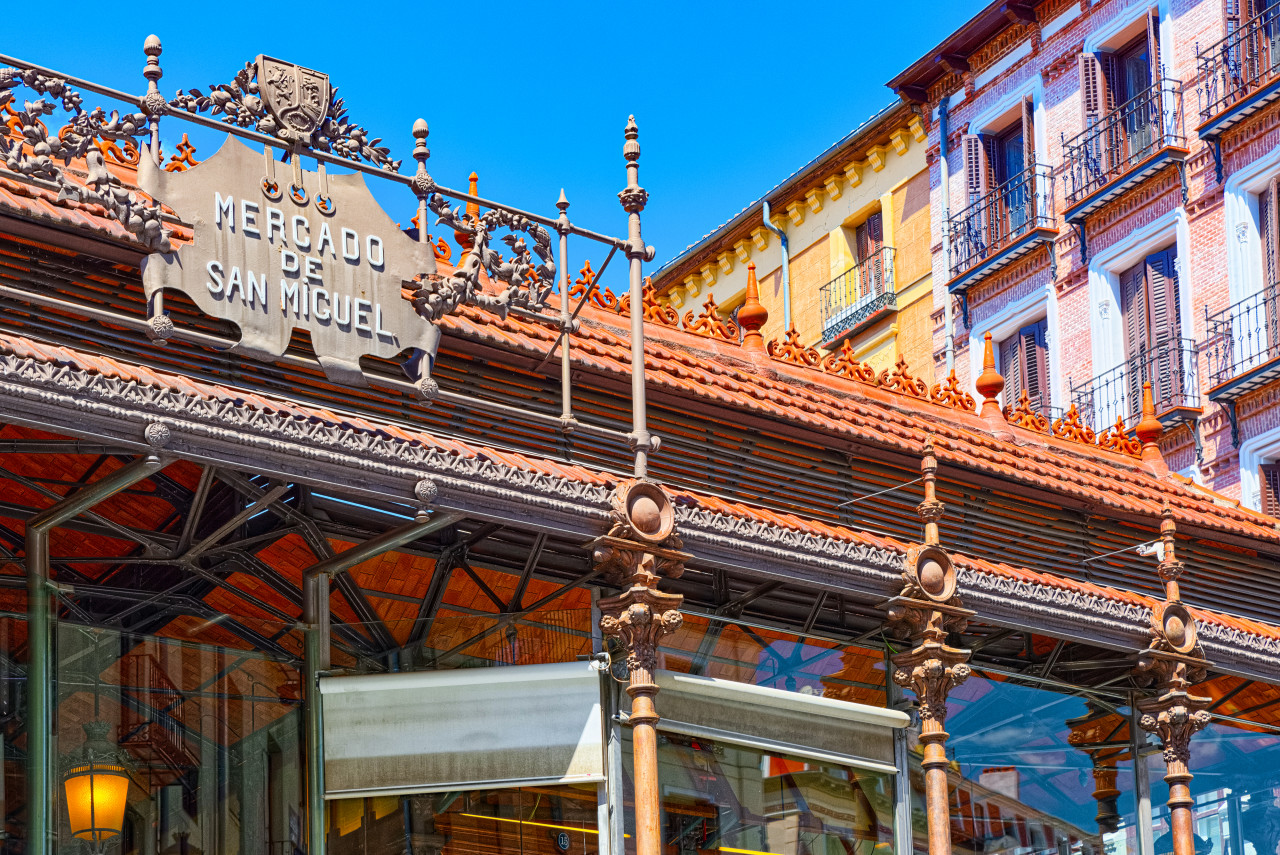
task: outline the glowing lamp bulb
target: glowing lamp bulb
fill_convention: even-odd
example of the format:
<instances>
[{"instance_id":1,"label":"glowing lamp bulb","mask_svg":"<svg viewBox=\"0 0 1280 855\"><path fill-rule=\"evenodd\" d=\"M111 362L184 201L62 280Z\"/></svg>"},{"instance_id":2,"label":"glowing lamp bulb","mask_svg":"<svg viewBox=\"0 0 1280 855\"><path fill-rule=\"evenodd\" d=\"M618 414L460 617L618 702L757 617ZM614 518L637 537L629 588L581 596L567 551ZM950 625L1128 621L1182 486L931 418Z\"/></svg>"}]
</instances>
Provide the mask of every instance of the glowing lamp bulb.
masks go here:
<instances>
[{"instance_id":1,"label":"glowing lamp bulb","mask_svg":"<svg viewBox=\"0 0 1280 855\"><path fill-rule=\"evenodd\" d=\"M122 831L130 781L128 771L123 764L119 750L106 739L112 726L104 722L95 721L84 725L88 738L79 755L65 767L63 783L70 827L72 836L98 845Z\"/></svg>"}]
</instances>

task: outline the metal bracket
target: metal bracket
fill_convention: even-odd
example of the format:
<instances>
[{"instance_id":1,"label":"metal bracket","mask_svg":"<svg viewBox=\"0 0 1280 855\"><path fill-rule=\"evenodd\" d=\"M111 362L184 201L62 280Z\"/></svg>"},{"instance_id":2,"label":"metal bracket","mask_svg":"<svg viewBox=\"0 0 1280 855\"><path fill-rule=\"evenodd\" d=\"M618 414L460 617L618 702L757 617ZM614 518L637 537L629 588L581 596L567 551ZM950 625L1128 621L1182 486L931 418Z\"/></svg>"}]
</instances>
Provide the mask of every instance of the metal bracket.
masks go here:
<instances>
[{"instance_id":1,"label":"metal bracket","mask_svg":"<svg viewBox=\"0 0 1280 855\"><path fill-rule=\"evenodd\" d=\"M1240 443L1240 438L1236 406L1234 400L1229 400L1222 403L1225 409L1231 426L1231 437L1233 448L1239 449Z\"/></svg>"},{"instance_id":2,"label":"metal bracket","mask_svg":"<svg viewBox=\"0 0 1280 855\"><path fill-rule=\"evenodd\" d=\"M1224 169L1222 157L1220 136L1215 135L1204 137L1211 147L1214 161L1216 182L1220 185L1224 183ZM1184 180L1184 189L1185 187L1185 178Z\"/></svg>"},{"instance_id":3,"label":"metal bracket","mask_svg":"<svg viewBox=\"0 0 1280 855\"><path fill-rule=\"evenodd\" d=\"M1057 283L1058 275L1058 267L1056 247L1057 240L1055 239L1049 243L1048 247L1051 282Z\"/></svg>"},{"instance_id":4,"label":"metal bracket","mask_svg":"<svg viewBox=\"0 0 1280 855\"><path fill-rule=\"evenodd\" d=\"M970 328L969 305L967 295L967 290L963 290L960 294L962 317L963 324L966 328Z\"/></svg>"},{"instance_id":5,"label":"metal bracket","mask_svg":"<svg viewBox=\"0 0 1280 855\"><path fill-rule=\"evenodd\" d=\"M1200 419L1196 418L1190 422L1190 427L1194 441L1196 457L1196 466L1198 470L1202 470L1204 465L1204 456L1203 441L1199 431L1200 423Z\"/></svg>"},{"instance_id":6,"label":"metal bracket","mask_svg":"<svg viewBox=\"0 0 1280 855\"><path fill-rule=\"evenodd\" d=\"M1181 200L1184 207L1189 204L1189 189L1186 165L1185 161L1177 161L1177 166L1179 173L1181 185Z\"/></svg>"},{"instance_id":7,"label":"metal bracket","mask_svg":"<svg viewBox=\"0 0 1280 855\"><path fill-rule=\"evenodd\" d=\"M1088 256L1086 232L1084 219L1080 218L1069 223L1075 230L1079 239L1080 247L1080 256L1082 266L1088 264Z\"/></svg>"}]
</instances>

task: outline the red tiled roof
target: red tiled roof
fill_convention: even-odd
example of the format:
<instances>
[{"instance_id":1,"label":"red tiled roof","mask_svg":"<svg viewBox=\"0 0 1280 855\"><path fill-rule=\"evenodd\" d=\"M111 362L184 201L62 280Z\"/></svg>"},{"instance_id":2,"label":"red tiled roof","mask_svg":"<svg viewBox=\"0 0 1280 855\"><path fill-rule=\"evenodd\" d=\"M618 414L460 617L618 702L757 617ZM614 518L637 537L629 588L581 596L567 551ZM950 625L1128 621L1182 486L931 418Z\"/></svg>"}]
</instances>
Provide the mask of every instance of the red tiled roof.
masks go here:
<instances>
[{"instance_id":1,"label":"red tiled roof","mask_svg":"<svg viewBox=\"0 0 1280 855\"><path fill-rule=\"evenodd\" d=\"M349 430L377 433L466 457L486 456L509 466L575 481L607 486L613 477L584 467L516 454L501 453L477 443L437 438L425 432L392 425L378 425L361 418L345 416L262 395L250 394L111 359L30 341L20 337L0 333L0 352L54 364L59 364L161 388L295 418L324 421ZM675 491L676 501L721 514L809 533L821 537L903 552L908 545L901 541L801 517L687 491ZM1148 608L1156 604L1154 597L960 555L955 564L975 571L1083 593ZM1280 627L1195 608L1198 619L1267 638L1280 638ZM208 603L214 607L257 616L266 624L278 619L246 602L231 602L232 594L215 591ZM251 591L253 579L241 579L238 584ZM270 593L264 588L257 592L267 599ZM215 601L218 596L228 597L227 603Z\"/></svg>"}]
</instances>

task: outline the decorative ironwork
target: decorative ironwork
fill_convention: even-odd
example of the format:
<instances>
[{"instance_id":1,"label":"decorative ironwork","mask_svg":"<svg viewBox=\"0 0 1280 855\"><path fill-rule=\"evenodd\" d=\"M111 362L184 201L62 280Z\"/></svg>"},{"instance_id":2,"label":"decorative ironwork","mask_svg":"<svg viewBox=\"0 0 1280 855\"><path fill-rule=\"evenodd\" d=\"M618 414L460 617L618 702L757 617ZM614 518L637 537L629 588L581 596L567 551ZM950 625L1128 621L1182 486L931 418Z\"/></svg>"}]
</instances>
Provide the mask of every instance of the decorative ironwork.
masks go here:
<instances>
[{"instance_id":1,"label":"decorative ironwork","mask_svg":"<svg viewBox=\"0 0 1280 855\"><path fill-rule=\"evenodd\" d=\"M1067 207L1075 205L1097 190L1118 179L1164 148L1186 148L1187 139L1183 129L1182 87L1180 81L1164 79L1119 106L1071 139L1063 139L1063 166Z\"/></svg>"},{"instance_id":2,"label":"decorative ironwork","mask_svg":"<svg viewBox=\"0 0 1280 855\"><path fill-rule=\"evenodd\" d=\"M148 117L142 113L108 112L101 107L85 110L82 95L62 79L28 69L0 68L0 109L11 108L10 136L0 136L0 158L11 172L54 183L59 191L59 199L98 205L153 250L168 251L170 247L159 206L127 190L108 168L100 140L128 144L147 129ZM51 134L41 117L52 116L59 107L71 117L56 134ZM16 87L23 86L44 97L24 102L22 110L11 109ZM88 179L81 185L66 174L65 167L83 158Z\"/></svg>"},{"instance_id":3,"label":"decorative ironwork","mask_svg":"<svg viewBox=\"0 0 1280 855\"><path fill-rule=\"evenodd\" d=\"M894 282L894 268L895 248L882 247L823 286L820 295L823 311L823 339L829 341L844 333L852 331L882 312L897 309Z\"/></svg>"},{"instance_id":4,"label":"decorative ironwork","mask_svg":"<svg viewBox=\"0 0 1280 855\"><path fill-rule=\"evenodd\" d=\"M929 386L922 380L911 375L904 357L900 354L892 372L885 368L879 375L876 382L883 387L913 397L927 400L930 396Z\"/></svg>"},{"instance_id":5,"label":"decorative ironwork","mask_svg":"<svg viewBox=\"0 0 1280 855\"><path fill-rule=\"evenodd\" d=\"M354 161L364 161L389 172L398 172L402 161L391 159L389 147L379 145L381 138L370 138L369 131L349 120L343 99L338 96L338 88L329 86L327 75L262 56L255 61L246 62L230 83L211 86L207 95L199 89L179 90L168 106L174 110L219 116L224 122L277 138L289 148L302 145Z\"/></svg>"},{"instance_id":6,"label":"decorative ironwork","mask_svg":"<svg viewBox=\"0 0 1280 855\"><path fill-rule=\"evenodd\" d=\"M1191 339L1171 338L1137 354L1114 368L1080 385L1071 387L1071 400L1078 409L1081 420L1097 433L1120 421L1127 426L1133 426L1141 416L1143 383L1151 381L1156 412L1162 414L1177 409L1197 409L1200 405L1200 391L1197 377L1198 347Z\"/></svg>"},{"instance_id":7,"label":"decorative ironwork","mask_svg":"<svg viewBox=\"0 0 1280 855\"><path fill-rule=\"evenodd\" d=\"M858 361L854 356L854 349L847 339L841 342L840 350L827 355L822 362L822 367L825 372L872 385L876 384L877 374L873 367L868 364Z\"/></svg>"},{"instance_id":8,"label":"decorative ironwork","mask_svg":"<svg viewBox=\"0 0 1280 855\"><path fill-rule=\"evenodd\" d=\"M683 320L685 330L697 334L729 341L737 342L739 338L739 330L737 324L732 321L721 317L719 313L719 308L712 295L708 295L708 299L703 306L703 312L695 317L692 310L686 313Z\"/></svg>"},{"instance_id":9,"label":"decorative ironwork","mask_svg":"<svg viewBox=\"0 0 1280 855\"><path fill-rule=\"evenodd\" d=\"M935 384L930 391L929 399L935 403L966 412L976 412L976 402L973 397L961 388L954 369L952 369L944 383Z\"/></svg>"},{"instance_id":10,"label":"decorative ironwork","mask_svg":"<svg viewBox=\"0 0 1280 855\"><path fill-rule=\"evenodd\" d=\"M197 148L189 140L188 133L183 133L182 139L177 148L177 152L171 156L165 166L165 171L171 172L184 171L198 164L194 157Z\"/></svg>"},{"instance_id":11,"label":"decorative ironwork","mask_svg":"<svg viewBox=\"0 0 1280 855\"><path fill-rule=\"evenodd\" d=\"M1054 176L1050 166L1037 164L975 200L946 222L950 241L949 268L953 278L1012 247L1034 229L1055 229L1054 190Z\"/></svg>"},{"instance_id":12,"label":"decorative ironwork","mask_svg":"<svg viewBox=\"0 0 1280 855\"><path fill-rule=\"evenodd\" d=\"M1122 419L1118 418L1116 423L1109 429L1098 434L1097 443L1100 448L1125 454L1136 457L1140 456L1142 448L1142 443L1134 437L1129 436Z\"/></svg>"},{"instance_id":13,"label":"decorative ironwork","mask_svg":"<svg viewBox=\"0 0 1280 855\"><path fill-rule=\"evenodd\" d=\"M619 302L618 297L611 292L601 289L596 280L596 273L592 269L590 260L586 258L573 287L569 289L568 295L571 300L579 300L585 295L589 293L591 303L601 308L609 310L617 310Z\"/></svg>"},{"instance_id":14,"label":"decorative ironwork","mask_svg":"<svg viewBox=\"0 0 1280 855\"><path fill-rule=\"evenodd\" d=\"M1280 289L1270 284L1265 290L1244 299L1213 315L1206 313L1206 333L1205 346L1209 387L1215 387L1263 367L1280 356Z\"/></svg>"},{"instance_id":15,"label":"decorative ironwork","mask_svg":"<svg viewBox=\"0 0 1280 855\"><path fill-rule=\"evenodd\" d=\"M1197 91L1200 120L1203 124L1222 114L1274 81L1280 71L1280 4L1272 4L1255 17L1239 25L1223 39L1197 54L1199 84Z\"/></svg>"},{"instance_id":16,"label":"decorative ironwork","mask_svg":"<svg viewBox=\"0 0 1280 855\"><path fill-rule=\"evenodd\" d=\"M1030 400L1028 392L1024 389L1021 393L1017 404L1011 408L1005 408L1004 414L1007 423L1040 433L1048 433L1051 426L1050 419L1033 407Z\"/></svg>"},{"instance_id":17,"label":"decorative ironwork","mask_svg":"<svg viewBox=\"0 0 1280 855\"><path fill-rule=\"evenodd\" d=\"M1094 444L1097 434L1081 420L1076 404L1072 403L1063 417L1054 421L1051 426L1051 430L1054 436L1087 444Z\"/></svg>"},{"instance_id":18,"label":"decorative ironwork","mask_svg":"<svg viewBox=\"0 0 1280 855\"><path fill-rule=\"evenodd\" d=\"M501 209L489 210L475 219L452 207L441 194L432 193L427 204L437 215L436 223L458 230L465 230L473 236L474 244L449 276L434 274L421 279L412 297L414 305L423 316L434 322L464 303L478 305L504 318L513 307L537 312L545 308L552 291L556 273L549 233L544 227L523 216ZM507 260L488 246L493 232L499 227L512 232L501 239L512 249L513 256ZM502 282L496 294L488 290L481 278L483 272L490 287ZM530 272L536 270L538 278L530 285ZM533 240L531 246L520 233L526 234Z\"/></svg>"},{"instance_id":19,"label":"decorative ironwork","mask_svg":"<svg viewBox=\"0 0 1280 855\"><path fill-rule=\"evenodd\" d=\"M679 328L680 318L676 310L668 304L661 302L649 277L645 277L642 290L643 310L643 321L652 322L668 327ZM619 314L630 315L630 294L624 294L618 298L617 309Z\"/></svg>"},{"instance_id":20,"label":"decorative ironwork","mask_svg":"<svg viewBox=\"0 0 1280 855\"><path fill-rule=\"evenodd\" d=\"M785 362L808 367L814 367L820 364L820 356L816 348L803 346L800 342L798 330L793 326L785 334L784 341L770 340L766 346L766 351L770 357Z\"/></svg>"}]
</instances>

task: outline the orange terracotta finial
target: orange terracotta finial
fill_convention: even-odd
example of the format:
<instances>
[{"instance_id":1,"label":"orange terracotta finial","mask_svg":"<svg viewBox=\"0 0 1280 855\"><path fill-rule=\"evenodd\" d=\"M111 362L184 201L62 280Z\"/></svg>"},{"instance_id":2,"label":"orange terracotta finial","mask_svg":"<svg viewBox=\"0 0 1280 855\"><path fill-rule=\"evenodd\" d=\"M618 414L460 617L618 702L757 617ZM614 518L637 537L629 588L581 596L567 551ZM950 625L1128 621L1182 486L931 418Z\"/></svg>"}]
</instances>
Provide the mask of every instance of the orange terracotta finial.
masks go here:
<instances>
[{"instance_id":1,"label":"orange terracotta finial","mask_svg":"<svg viewBox=\"0 0 1280 855\"><path fill-rule=\"evenodd\" d=\"M454 232L455 238L463 254L470 252L475 246L474 230L466 231L459 229ZM480 208L477 202L468 201L465 208L465 219L473 228L478 223L480 215ZM474 171L470 174L468 193L473 197L478 195L478 174Z\"/></svg>"},{"instance_id":2,"label":"orange terracotta finial","mask_svg":"<svg viewBox=\"0 0 1280 855\"><path fill-rule=\"evenodd\" d=\"M979 394L984 397L979 415L995 429L999 431L1007 431L1007 424L997 398L1005 386L1005 380L995 367L995 358L991 333L987 332L984 337L984 347L983 370L976 380L975 387Z\"/></svg>"},{"instance_id":3,"label":"orange terracotta finial","mask_svg":"<svg viewBox=\"0 0 1280 855\"><path fill-rule=\"evenodd\" d=\"M768 313L759 300L758 286L755 262L749 262L745 297L744 302L737 314L737 322L744 331L743 346L753 350L764 350L765 345L761 329L768 319Z\"/></svg>"},{"instance_id":4,"label":"orange terracotta finial","mask_svg":"<svg viewBox=\"0 0 1280 855\"><path fill-rule=\"evenodd\" d=\"M1148 381L1143 383L1142 418L1135 428L1135 435L1142 444L1141 459L1157 475L1167 474L1167 467L1157 443L1163 432L1163 425L1156 417L1151 383Z\"/></svg>"}]
</instances>

